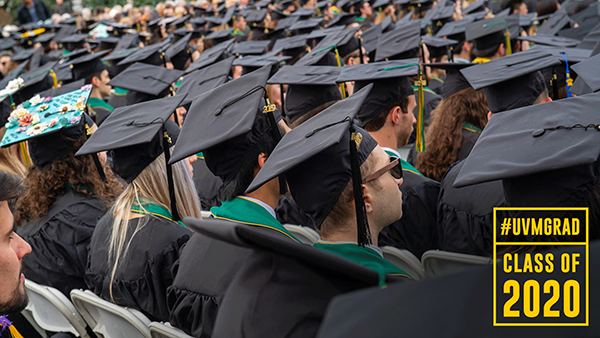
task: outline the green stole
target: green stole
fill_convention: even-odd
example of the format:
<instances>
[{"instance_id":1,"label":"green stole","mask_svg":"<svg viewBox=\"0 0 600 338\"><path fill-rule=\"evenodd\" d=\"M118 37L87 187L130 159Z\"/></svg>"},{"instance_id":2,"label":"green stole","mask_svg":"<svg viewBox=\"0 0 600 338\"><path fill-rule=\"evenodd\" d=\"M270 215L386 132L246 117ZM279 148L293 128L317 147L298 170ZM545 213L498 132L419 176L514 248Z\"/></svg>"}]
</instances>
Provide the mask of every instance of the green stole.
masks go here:
<instances>
[{"instance_id":1,"label":"green stole","mask_svg":"<svg viewBox=\"0 0 600 338\"><path fill-rule=\"evenodd\" d=\"M123 96L127 94L127 89L119 88L120 87L115 87L114 94L116 96Z\"/></svg>"},{"instance_id":2,"label":"green stole","mask_svg":"<svg viewBox=\"0 0 600 338\"><path fill-rule=\"evenodd\" d=\"M481 134L482 133L482 129L477 127L472 124L468 123L464 123L463 128L469 131Z\"/></svg>"},{"instance_id":3,"label":"green stole","mask_svg":"<svg viewBox=\"0 0 600 338\"><path fill-rule=\"evenodd\" d=\"M421 176L423 176L416 168L406 161L401 158L399 158L402 168L402 170L405 170ZM397 154L387 150L384 150L388 155L393 157L397 157Z\"/></svg>"},{"instance_id":4,"label":"green stole","mask_svg":"<svg viewBox=\"0 0 600 338\"><path fill-rule=\"evenodd\" d=\"M432 90L424 86L423 89L424 91L429 92L436 95L438 94L436 93ZM418 93L418 86L414 85L412 85L414 92Z\"/></svg>"},{"instance_id":5,"label":"green stole","mask_svg":"<svg viewBox=\"0 0 600 338\"><path fill-rule=\"evenodd\" d=\"M278 232L294 240L299 243L302 243L292 234L275 218L261 205L244 197L238 196L231 200L222 202L221 206L217 207L213 207L210 209L212 216L216 218L243 224L267 228Z\"/></svg>"},{"instance_id":6,"label":"green stole","mask_svg":"<svg viewBox=\"0 0 600 338\"><path fill-rule=\"evenodd\" d=\"M432 80L434 80L438 81L443 84L444 82L445 81L440 78L436 76L432 75L431 78L432 76Z\"/></svg>"},{"instance_id":7,"label":"green stole","mask_svg":"<svg viewBox=\"0 0 600 338\"><path fill-rule=\"evenodd\" d=\"M172 217L171 213L168 209L164 207L154 203L148 199L144 198L140 198L140 203L136 205L132 205L130 211L134 213L141 214L152 215L169 220L170 221L175 222ZM177 223L187 229L187 228L182 221L177 221Z\"/></svg>"},{"instance_id":8,"label":"green stole","mask_svg":"<svg viewBox=\"0 0 600 338\"><path fill-rule=\"evenodd\" d=\"M379 285L381 286L385 285L385 275L403 276L413 279L410 275L382 257L375 249L366 246L361 248L357 243L337 242L325 242L317 241L313 247L338 255L343 257L377 272L379 276Z\"/></svg>"},{"instance_id":9,"label":"green stole","mask_svg":"<svg viewBox=\"0 0 600 338\"><path fill-rule=\"evenodd\" d=\"M88 100L87 104L89 108L94 109L98 108L102 108L106 109L110 111L114 111L114 108L107 103L103 100L98 98L92 97L91 96Z\"/></svg>"}]
</instances>

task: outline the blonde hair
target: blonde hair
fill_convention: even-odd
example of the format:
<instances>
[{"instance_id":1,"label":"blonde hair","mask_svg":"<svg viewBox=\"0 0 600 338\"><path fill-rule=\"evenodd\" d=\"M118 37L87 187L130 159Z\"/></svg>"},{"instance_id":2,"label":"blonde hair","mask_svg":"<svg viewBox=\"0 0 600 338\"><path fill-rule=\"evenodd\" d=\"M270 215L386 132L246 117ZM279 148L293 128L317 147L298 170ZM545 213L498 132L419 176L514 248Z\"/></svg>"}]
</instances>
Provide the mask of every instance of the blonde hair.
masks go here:
<instances>
[{"instance_id":1,"label":"blonde hair","mask_svg":"<svg viewBox=\"0 0 600 338\"><path fill-rule=\"evenodd\" d=\"M27 175L27 168L21 161L17 154L20 149L18 144L8 147L4 148L0 148L0 170L5 171L12 174L20 177L24 179ZM4 135L6 131L5 126L0 129L0 140Z\"/></svg>"},{"instance_id":2,"label":"blonde hair","mask_svg":"<svg viewBox=\"0 0 600 338\"><path fill-rule=\"evenodd\" d=\"M109 240L108 256L109 262L113 262L110 285L110 294L113 301L112 287L119 262L125 255L134 236L146 225L145 218L139 218L134 231L130 238L126 238L130 225L131 207L135 205L143 208L141 199L148 199L154 203L170 210L170 201L164 153L159 156L134 179L117 199L110 211L114 217L112 230ZM177 210L181 218L188 217L201 218L200 205L191 175L188 170L186 161L180 161L172 165L173 179L177 204Z\"/></svg>"}]
</instances>

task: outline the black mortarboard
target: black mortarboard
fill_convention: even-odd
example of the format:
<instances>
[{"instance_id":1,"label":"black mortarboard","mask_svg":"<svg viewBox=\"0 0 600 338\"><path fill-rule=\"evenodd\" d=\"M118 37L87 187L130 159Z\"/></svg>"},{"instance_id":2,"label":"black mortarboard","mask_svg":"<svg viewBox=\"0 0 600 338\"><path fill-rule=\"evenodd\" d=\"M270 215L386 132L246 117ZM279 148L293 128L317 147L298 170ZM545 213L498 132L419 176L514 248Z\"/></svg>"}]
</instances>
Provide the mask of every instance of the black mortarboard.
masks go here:
<instances>
[{"instance_id":1,"label":"black mortarboard","mask_svg":"<svg viewBox=\"0 0 600 338\"><path fill-rule=\"evenodd\" d=\"M226 29L215 31L213 31L205 36L205 40L214 40L216 45L217 44L223 42L228 39L232 38L232 32L234 31L234 28Z\"/></svg>"},{"instance_id":2,"label":"black mortarboard","mask_svg":"<svg viewBox=\"0 0 600 338\"><path fill-rule=\"evenodd\" d=\"M256 10L246 11L244 14L245 21L251 25L260 23L265 19L267 14L267 10L265 9L261 9L263 10Z\"/></svg>"},{"instance_id":3,"label":"black mortarboard","mask_svg":"<svg viewBox=\"0 0 600 338\"><path fill-rule=\"evenodd\" d=\"M440 37L448 36L449 37L453 37L460 34L464 34L466 26L470 22L461 20L460 21L450 22L444 25L435 35L435 36Z\"/></svg>"},{"instance_id":4,"label":"black mortarboard","mask_svg":"<svg viewBox=\"0 0 600 338\"><path fill-rule=\"evenodd\" d=\"M40 44L45 45L47 44L55 38L56 34L57 33L48 33L40 35L39 35L35 38L34 42L37 43L42 43Z\"/></svg>"},{"instance_id":5,"label":"black mortarboard","mask_svg":"<svg viewBox=\"0 0 600 338\"><path fill-rule=\"evenodd\" d=\"M188 14L188 15L183 16L180 18L168 24L167 25L168 28L177 27L175 28L180 28L184 26L187 21L191 18L191 15Z\"/></svg>"},{"instance_id":6,"label":"black mortarboard","mask_svg":"<svg viewBox=\"0 0 600 338\"><path fill-rule=\"evenodd\" d=\"M139 62L154 65L162 65L164 61L162 53L162 49L166 46L160 43L156 44L152 45L141 48L120 61L117 65L121 66L131 64L135 62Z\"/></svg>"},{"instance_id":7,"label":"black mortarboard","mask_svg":"<svg viewBox=\"0 0 600 338\"><path fill-rule=\"evenodd\" d=\"M470 23L465 28L465 36L467 41L472 41L474 44L474 50L483 51L496 47L501 43L507 44L505 33L507 28L509 30L511 39L518 37L518 17L517 19L505 17L494 17L496 18L487 19Z\"/></svg>"},{"instance_id":8,"label":"black mortarboard","mask_svg":"<svg viewBox=\"0 0 600 338\"><path fill-rule=\"evenodd\" d=\"M425 45L427 45L430 54L430 58L439 58L444 55L448 55L450 47L455 45L459 43L459 41L454 40L447 38L446 39L437 37L426 36L422 36L422 40Z\"/></svg>"},{"instance_id":9,"label":"black mortarboard","mask_svg":"<svg viewBox=\"0 0 600 338\"><path fill-rule=\"evenodd\" d=\"M43 102L41 96L37 102L32 102L28 96L27 101L23 100L23 105L12 112L7 124L7 130L1 143L2 147L28 140L29 153L34 164L38 168L43 168L72 151L73 144L86 134L85 124L92 125L91 119L85 122L85 106L91 90L91 85L65 94L50 98L49 102ZM31 114L30 125L22 126L26 114Z\"/></svg>"},{"instance_id":10,"label":"black mortarboard","mask_svg":"<svg viewBox=\"0 0 600 338\"><path fill-rule=\"evenodd\" d=\"M288 28L298 21L299 21L300 18L296 16L292 17L292 16L284 18L283 18L278 21L276 26L275 29L276 30L286 29Z\"/></svg>"},{"instance_id":11,"label":"black mortarboard","mask_svg":"<svg viewBox=\"0 0 600 338\"><path fill-rule=\"evenodd\" d=\"M167 58L173 65L175 69L183 70L188 60L192 61L191 60L192 49L188 44L192 34L188 33L184 37L180 39L166 50L165 54Z\"/></svg>"},{"instance_id":12,"label":"black mortarboard","mask_svg":"<svg viewBox=\"0 0 600 338\"><path fill-rule=\"evenodd\" d=\"M300 8L293 12L292 12L290 16L298 16L302 19L307 19L314 15L315 14L315 10L312 8Z\"/></svg>"},{"instance_id":13,"label":"black mortarboard","mask_svg":"<svg viewBox=\"0 0 600 338\"><path fill-rule=\"evenodd\" d=\"M23 49L16 53L12 55L11 56L11 61L18 63L21 63L30 59L33 55L39 48L37 49Z\"/></svg>"},{"instance_id":14,"label":"black mortarboard","mask_svg":"<svg viewBox=\"0 0 600 338\"><path fill-rule=\"evenodd\" d=\"M540 34L535 35L519 37L516 39L520 40L529 41L537 44L558 47L565 47L569 48L572 47L576 47L581 41L569 38L550 35Z\"/></svg>"},{"instance_id":15,"label":"black mortarboard","mask_svg":"<svg viewBox=\"0 0 600 338\"><path fill-rule=\"evenodd\" d=\"M313 18L315 19L302 20L295 23L288 28L288 30L292 32L296 32L299 34L305 34L309 33L320 25L322 24L323 20L322 18Z\"/></svg>"},{"instance_id":16,"label":"black mortarboard","mask_svg":"<svg viewBox=\"0 0 600 338\"><path fill-rule=\"evenodd\" d=\"M583 40L588 34L592 32L598 23L600 23L600 17L597 17L593 20L589 20L585 21L581 24L575 25L575 24L570 28L565 28L559 31L557 34L559 36L570 38L578 40Z\"/></svg>"},{"instance_id":17,"label":"black mortarboard","mask_svg":"<svg viewBox=\"0 0 600 338\"><path fill-rule=\"evenodd\" d=\"M321 40L310 53L307 54L298 61L295 65L305 66L317 64L331 52L333 52L336 47L341 59L347 54L358 48L358 42L354 35L357 32L358 28L350 28L352 29L347 29L337 32L332 33ZM327 65L334 65L328 63L327 61Z\"/></svg>"},{"instance_id":18,"label":"black mortarboard","mask_svg":"<svg viewBox=\"0 0 600 338\"><path fill-rule=\"evenodd\" d=\"M357 91L373 83L373 88L362 104L356 116L359 121L359 126L363 127L369 122L381 114L387 108L391 108L391 105L408 96L414 95L414 91L409 79L409 77L419 74L419 59L406 59L400 60L362 64L344 68L336 82L342 82L355 81L355 90Z\"/></svg>"},{"instance_id":19,"label":"black mortarboard","mask_svg":"<svg viewBox=\"0 0 600 338\"><path fill-rule=\"evenodd\" d=\"M108 85L155 96L159 96L170 88L175 81L185 73L183 71L172 69L141 63L136 63L134 64L111 80Z\"/></svg>"},{"instance_id":20,"label":"black mortarboard","mask_svg":"<svg viewBox=\"0 0 600 338\"><path fill-rule=\"evenodd\" d=\"M85 79L81 79L67 84L65 84L59 87L53 88L48 89L42 92L38 93L41 97L54 97L70 92L74 91L81 88L85 85Z\"/></svg>"},{"instance_id":21,"label":"black mortarboard","mask_svg":"<svg viewBox=\"0 0 600 338\"><path fill-rule=\"evenodd\" d=\"M463 15L467 15L467 14L485 10L486 9L485 4L485 0L479 0L474 2L473 2L464 8L462 10Z\"/></svg>"},{"instance_id":22,"label":"black mortarboard","mask_svg":"<svg viewBox=\"0 0 600 338\"><path fill-rule=\"evenodd\" d=\"M578 48L589 49L593 49L594 47L600 39L600 23L598 23L583 39L579 45L577 46Z\"/></svg>"},{"instance_id":23,"label":"black mortarboard","mask_svg":"<svg viewBox=\"0 0 600 338\"><path fill-rule=\"evenodd\" d=\"M118 61L124 59L141 48L138 47L132 47L134 48L127 49L113 50L112 53L102 58L102 61Z\"/></svg>"},{"instance_id":24,"label":"black mortarboard","mask_svg":"<svg viewBox=\"0 0 600 338\"><path fill-rule=\"evenodd\" d=\"M587 192L596 187L600 173L598 165L600 137L597 130L597 108L600 103L600 92L578 97L560 100L517 109L499 114L490 120L471 151L456 179L454 186L458 187L502 179L508 205L518 207L528 206L543 207L573 207ZM515 147L510 145L519 144Z\"/></svg>"},{"instance_id":25,"label":"black mortarboard","mask_svg":"<svg viewBox=\"0 0 600 338\"><path fill-rule=\"evenodd\" d=\"M537 50L542 50L546 52L551 53L554 58L562 62L564 59L562 54L565 54L569 62L579 62L588 59L591 55L591 50L585 49L575 48L559 47L536 45L530 49Z\"/></svg>"},{"instance_id":26,"label":"black mortarboard","mask_svg":"<svg viewBox=\"0 0 600 338\"><path fill-rule=\"evenodd\" d=\"M575 65L571 67L585 83L591 90L592 92L596 92L600 90L600 54L597 54L586 60L582 61Z\"/></svg>"},{"instance_id":27,"label":"black mortarboard","mask_svg":"<svg viewBox=\"0 0 600 338\"><path fill-rule=\"evenodd\" d=\"M73 51L81 47L85 42L86 38L88 38L88 34L74 34L69 36L61 38L60 42L64 47L66 49L70 51Z\"/></svg>"},{"instance_id":28,"label":"black mortarboard","mask_svg":"<svg viewBox=\"0 0 600 338\"><path fill-rule=\"evenodd\" d=\"M0 50L4 50L12 48L17 43L13 38L9 37L8 38L4 38L0 40Z\"/></svg>"},{"instance_id":29,"label":"black mortarboard","mask_svg":"<svg viewBox=\"0 0 600 338\"><path fill-rule=\"evenodd\" d=\"M177 135L178 127L168 119L186 96L180 95L136 104L115 109L77 153L76 155L82 155L111 150L114 172L128 183L132 182L140 173L162 153L166 153L165 149L164 130L172 138Z\"/></svg>"},{"instance_id":30,"label":"black mortarboard","mask_svg":"<svg viewBox=\"0 0 600 338\"><path fill-rule=\"evenodd\" d=\"M332 26L334 27L330 27L322 29L315 30L308 34L307 39L319 39L323 38L328 35L333 33L334 32L338 32L345 29L344 28L343 26Z\"/></svg>"},{"instance_id":31,"label":"black mortarboard","mask_svg":"<svg viewBox=\"0 0 600 338\"><path fill-rule=\"evenodd\" d=\"M287 133L275 148L247 190L247 192L253 191L272 179L280 175L284 176L294 199L300 208L313 220L318 228L337 202L342 192L350 180L353 184L356 203L359 246L370 242L368 226L364 206L359 202L364 201L362 196L360 167L378 144L366 131L354 125L353 120L363 102L373 86L369 85L348 98L338 102Z\"/></svg>"},{"instance_id":32,"label":"black mortarboard","mask_svg":"<svg viewBox=\"0 0 600 338\"><path fill-rule=\"evenodd\" d=\"M232 19L234 19L234 15L237 9L236 6L230 6L230 7L226 9L225 15L223 17L221 25L229 24Z\"/></svg>"},{"instance_id":33,"label":"black mortarboard","mask_svg":"<svg viewBox=\"0 0 600 338\"><path fill-rule=\"evenodd\" d=\"M131 34L127 34L121 37L118 44L115 47L113 51L127 50L135 47L139 47L139 33L135 33Z\"/></svg>"},{"instance_id":34,"label":"black mortarboard","mask_svg":"<svg viewBox=\"0 0 600 338\"><path fill-rule=\"evenodd\" d=\"M476 91L483 88L490 111L496 113L529 105L533 103L546 88L546 81L539 70L561 64L550 53L537 49L532 49L527 51L514 54L460 70Z\"/></svg>"},{"instance_id":35,"label":"black mortarboard","mask_svg":"<svg viewBox=\"0 0 600 338\"><path fill-rule=\"evenodd\" d=\"M264 54L271 41L245 41L237 43L233 47L232 54L239 55L257 55Z\"/></svg>"},{"instance_id":36,"label":"black mortarboard","mask_svg":"<svg viewBox=\"0 0 600 338\"><path fill-rule=\"evenodd\" d=\"M229 50L232 45L234 41L230 40L219 44L203 52L198 59L195 60L186 70L186 74L198 69L205 67L213 63L223 59L227 57L229 53Z\"/></svg>"},{"instance_id":37,"label":"black mortarboard","mask_svg":"<svg viewBox=\"0 0 600 338\"><path fill-rule=\"evenodd\" d=\"M111 51L107 50L96 53L86 55L75 59L69 62L71 63L70 67L72 70L73 76L73 80L78 80L97 73L101 72L107 68L100 59Z\"/></svg>"},{"instance_id":38,"label":"black mortarboard","mask_svg":"<svg viewBox=\"0 0 600 338\"><path fill-rule=\"evenodd\" d=\"M181 133L171 159L171 164L193 154L203 152L207 166L213 174L220 177L226 185L233 179L246 160L255 161L246 156L255 146L258 141L265 137L274 137L274 130L278 135L277 126L272 125L275 121L270 121L269 114L263 114L264 102L262 98L266 82L270 72L270 67L266 66L249 74L222 85L197 97L193 101L189 110Z\"/></svg>"},{"instance_id":39,"label":"black mortarboard","mask_svg":"<svg viewBox=\"0 0 600 338\"><path fill-rule=\"evenodd\" d=\"M446 76L442 85L440 94L442 97L444 99L464 89L472 87L460 71L461 69L475 65L471 63L429 63L425 65L433 68L444 69L446 72Z\"/></svg>"},{"instance_id":40,"label":"black mortarboard","mask_svg":"<svg viewBox=\"0 0 600 338\"><path fill-rule=\"evenodd\" d=\"M283 55L290 55L295 56L306 50L307 44L307 35L298 35L287 38L281 39L277 39L272 49L273 53L277 54L281 52L288 52Z\"/></svg>"},{"instance_id":41,"label":"black mortarboard","mask_svg":"<svg viewBox=\"0 0 600 338\"><path fill-rule=\"evenodd\" d=\"M223 60L184 76L182 81L176 92L176 95L186 94L187 95L186 99L181 104L186 105L199 95L212 89L226 82L235 58L231 56L230 58Z\"/></svg>"},{"instance_id":42,"label":"black mortarboard","mask_svg":"<svg viewBox=\"0 0 600 338\"><path fill-rule=\"evenodd\" d=\"M370 58L374 60L374 56L377 46L378 38L382 33L382 29L380 25L375 25L365 30L361 35L362 42L362 46L369 55Z\"/></svg>"},{"instance_id":43,"label":"black mortarboard","mask_svg":"<svg viewBox=\"0 0 600 338\"><path fill-rule=\"evenodd\" d=\"M111 50L116 47L116 45L120 42L120 38L111 36L104 38L89 39L85 40L89 43L97 43L99 44L97 48L102 49L111 49Z\"/></svg>"},{"instance_id":44,"label":"black mortarboard","mask_svg":"<svg viewBox=\"0 0 600 338\"><path fill-rule=\"evenodd\" d=\"M378 41L375 61L380 61L386 59L386 58L391 59L411 58L415 56L420 45L420 37L421 23L418 21L414 21L403 25L390 32L384 33L379 36Z\"/></svg>"},{"instance_id":45,"label":"black mortarboard","mask_svg":"<svg viewBox=\"0 0 600 338\"><path fill-rule=\"evenodd\" d=\"M430 20L431 20L431 29L433 34L437 33L446 23L454 21L453 16L455 12L455 5L443 5L437 4L431 12L432 12Z\"/></svg>"},{"instance_id":46,"label":"black mortarboard","mask_svg":"<svg viewBox=\"0 0 600 338\"><path fill-rule=\"evenodd\" d=\"M342 26L346 26L352 24L356 22L356 19L355 19L358 14L357 12L351 13L350 13L343 12L333 17L333 19L329 21L328 26L328 27L332 27L338 25Z\"/></svg>"},{"instance_id":47,"label":"black mortarboard","mask_svg":"<svg viewBox=\"0 0 600 338\"><path fill-rule=\"evenodd\" d=\"M281 56L273 55L273 53L269 53L262 55L251 55L240 58L235 59L233 63L234 66L243 66L242 75L244 75L269 65L271 66L271 70L270 75L274 74L279 70L279 66L285 61L289 60L292 57L288 56Z\"/></svg>"},{"instance_id":48,"label":"black mortarboard","mask_svg":"<svg viewBox=\"0 0 600 338\"><path fill-rule=\"evenodd\" d=\"M562 29L569 25L571 21L566 11L561 8L555 12L549 17L547 21L538 27L537 32L538 34L555 35Z\"/></svg>"},{"instance_id":49,"label":"black mortarboard","mask_svg":"<svg viewBox=\"0 0 600 338\"><path fill-rule=\"evenodd\" d=\"M312 110L326 103L342 99L340 91L336 84L336 80L342 70L342 67L332 66L285 66L278 72L268 80L268 84L289 84L284 102L285 106L284 110L289 123L292 123Z\"/></svg>"}]
</instances>

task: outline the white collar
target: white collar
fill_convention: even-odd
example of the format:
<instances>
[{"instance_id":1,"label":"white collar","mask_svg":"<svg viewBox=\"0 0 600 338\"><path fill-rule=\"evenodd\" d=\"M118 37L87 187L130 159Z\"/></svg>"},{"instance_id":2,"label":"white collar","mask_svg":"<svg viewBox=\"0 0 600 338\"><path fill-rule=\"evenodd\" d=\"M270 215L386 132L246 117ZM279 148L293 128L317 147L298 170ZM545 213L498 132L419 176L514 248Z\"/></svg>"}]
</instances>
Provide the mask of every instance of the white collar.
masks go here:
<instances>
[{"instance_id":1,"label":"white collar","mask_svg":"<svg viewBox=\"0 0 600 338\"><path fill-rule=\"evenodd\" d=\"M396 154L397 158L401 158L401 157L398 151L391 148L386 147L382 147L383 150L387 152L387 151L392 152L395 156Z\"/></svg>"},{"instance_id":2,"label":"white collar","mask_svg":"<svg viewBox=\"0 0 600 338\"><path fill-rule=\"evenodd\" d=\"M260 200L246 196L238 196L238 197L249 200L258 204L264 208L267 211L275 218L276 218L276 214L274 209L272 207Z\"/></svg>"},{"instance_id":3,"label":"white collar","mask_svg":"<svg viewBox=\"0 0 600 338\"><path fill-rule=\"evenodd\" d=\"M329 244L354 244L358 245L358 243L353 241L330 241L320 240L316 242L318 243ZM381 249L377 246L371 244L367 244L366 247L368 247L372 249L378 253L381 257L383 257L383 253Z\"/></svg>"}]
</instances>

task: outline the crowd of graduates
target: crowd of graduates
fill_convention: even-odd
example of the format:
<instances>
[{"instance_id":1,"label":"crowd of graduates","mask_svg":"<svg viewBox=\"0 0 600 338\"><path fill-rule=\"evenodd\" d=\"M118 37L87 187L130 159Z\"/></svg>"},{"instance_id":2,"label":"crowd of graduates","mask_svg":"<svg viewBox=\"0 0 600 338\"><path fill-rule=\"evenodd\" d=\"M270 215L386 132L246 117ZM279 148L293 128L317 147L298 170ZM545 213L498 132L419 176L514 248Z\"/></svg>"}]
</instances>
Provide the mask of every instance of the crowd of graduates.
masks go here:
<instances>
[{"instance_id":1,"label":"crowd of graduates","mask_svg":"<svg viewBox=\"0 0 600 338\"><path fill-rule=\"evenodd\" d=\"M0 312L27 328L19 313L27 303L23 278L57 289L68 297L73 289L89 290L109 302L139 310L152 321L167 322L193 337L316 337L332 298L364 288L417 283L420 278L385 259L383 247L399 248L418 261L430 249L492 258L496 217L526 217L528 212L493 211L495 207L589 207L589 230L574 234L503 234L505 242L579 242L600 239L600 123L597 118L600 84L600 6L597 1L515 0L464 2L460 0L293 0L168 2L136 8L130 5L51 15L36 14L37 0L26 2L21 19L45 17L3 28L0 43L0 126L0 194L2 219L3 253ZM288 224L314 229L321 239L309 245ZM556 246L506 246L505 252L524 253ZM542 217L577 217L575 211L546 211ZM356 319L374 313L357 306L346 311ZM327 328L335 332L343 324L328 321ZM417 324L428 325L427 317Z\"/></svg>"}]
</instances>

